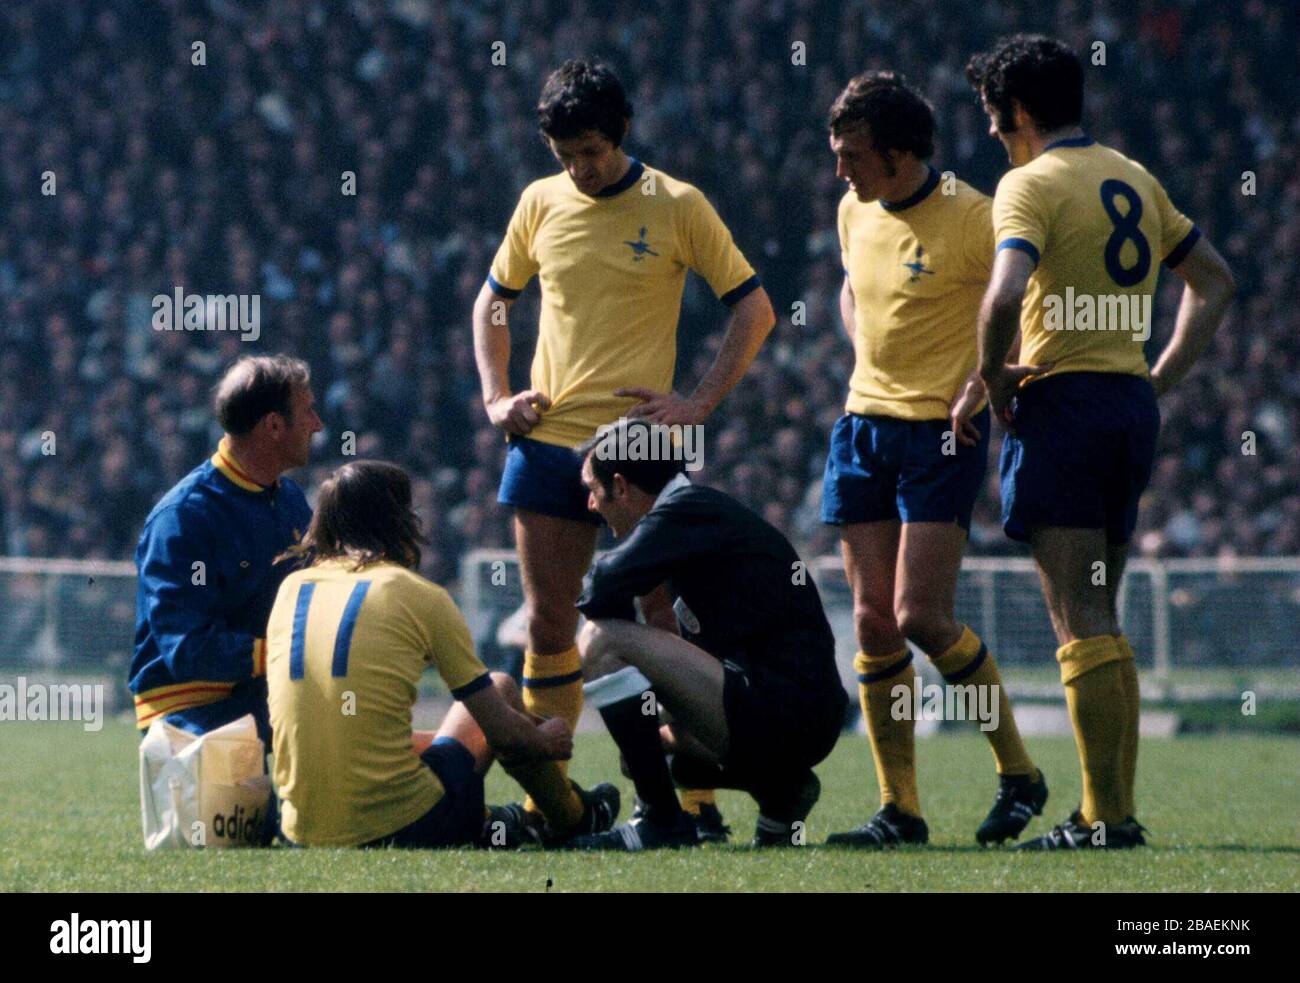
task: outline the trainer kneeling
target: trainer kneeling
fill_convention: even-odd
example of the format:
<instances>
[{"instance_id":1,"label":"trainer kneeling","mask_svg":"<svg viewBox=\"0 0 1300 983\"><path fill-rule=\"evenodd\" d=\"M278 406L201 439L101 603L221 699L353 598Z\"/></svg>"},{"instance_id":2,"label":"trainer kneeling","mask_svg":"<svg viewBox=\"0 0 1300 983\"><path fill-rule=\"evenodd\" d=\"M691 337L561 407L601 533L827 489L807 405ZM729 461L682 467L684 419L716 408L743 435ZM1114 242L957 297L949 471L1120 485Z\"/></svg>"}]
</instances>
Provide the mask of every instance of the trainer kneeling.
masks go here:
<instances>
[{"instance_id":1,"label":"trainer kneeling","mask_svg":"<svg viewBox=\"0 0 1300 983\"><path fill-rule=\"evenodd\" d=\"M794 549L780 532L723 492L689 483L675 454L637 454L638 450L662 448L655 424L624 420L580 449L590 509L600 512L622 543L594 562L577 605L588 620L579 636L587 701L598 709L623 755L640 802L631 822L605 833L574 839L577 848L630 850L698 844L693 818L681 809L673 786L738 788L751 793L761 809L754 846L802 845L805 822L821 789L812 767L828 756L842 729L847 701L834 661L834 640L816 589ZM634 600L667 583L684 636L637 622ZM672 767L664 755L658 708L671 713Z\"/></svg>"},{"instance_id":2,"label":"trainer kneeling","mask_svg":"<svg viewBox=\"0 0 1300 983\"><path fill-rule=\"evenodd\" d=\"M289 576L280 587L269 621L267 671L277 787L282 801L282 831L293 844L313 846L447 847L464 845L517 846L553 834L588 833L609 828L618 811L617 789L606 784L584 792L563 779L557 762L571 755L573 734L563 720L536 721L525 714L517 686L506 674L489 673L475 655L470 631L447 591L418 575L421 536L407 474L393 464L360 460L340 467L321 487L317 511L301 544L289 552L309 557L311 565ZM532 827L520 805L485 808L484 775L497 755L507 771L538 801L550 830ZM435 734L411 730L419 677L432 662L457 700Z\"/></svg>"}]
</instances>

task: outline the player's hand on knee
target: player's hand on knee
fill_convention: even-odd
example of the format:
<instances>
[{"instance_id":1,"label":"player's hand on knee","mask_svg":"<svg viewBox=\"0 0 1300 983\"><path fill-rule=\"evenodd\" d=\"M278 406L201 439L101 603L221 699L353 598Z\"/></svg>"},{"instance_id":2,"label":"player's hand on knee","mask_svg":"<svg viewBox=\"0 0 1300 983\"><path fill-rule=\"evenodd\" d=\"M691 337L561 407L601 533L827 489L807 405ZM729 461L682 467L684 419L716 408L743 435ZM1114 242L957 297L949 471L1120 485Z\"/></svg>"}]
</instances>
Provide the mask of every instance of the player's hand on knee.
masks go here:
<instances>
[{"instance_id":1,"label":"player's hand on knee","mask_svg":"<svg viewBox=\"0 0 1300 983\"><path fill-rule=\"evenodd\" d=\"M545 394L537 390L527 390L511 396L504 396L486 403L485 408L492 425L508 433L523 436L527 435L541 420L540 413L551 408L551 401Z\"/></svg>"}]
</instances>

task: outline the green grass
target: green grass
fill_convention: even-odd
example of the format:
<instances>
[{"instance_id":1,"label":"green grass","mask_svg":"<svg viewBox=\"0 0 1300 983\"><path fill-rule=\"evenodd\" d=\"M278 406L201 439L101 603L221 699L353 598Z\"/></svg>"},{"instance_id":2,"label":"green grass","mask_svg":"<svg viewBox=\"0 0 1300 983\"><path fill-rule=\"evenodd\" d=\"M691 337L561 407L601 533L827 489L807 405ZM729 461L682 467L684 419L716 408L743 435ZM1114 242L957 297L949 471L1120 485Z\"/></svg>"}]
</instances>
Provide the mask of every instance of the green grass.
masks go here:
<instances>
[{"instance_id":1,"label":"green grass","mask_svg":"<svg viewBox=\"0 0 1300 983\"><path fill-rule=\"evenodd\" d=\"M1296 891L1300 886L1300 741L1285 737L1196 737L1144 742L1140 767L1140 818L1151 830L1148 850L1096 855L1020 855L975 847L972 833L991 801L994 784L990 754L978 734L936 737L918 742L919 778L933 845L874 855L816 847L784 852L751 852L742 845L633 856L526 853L293 850L286 849L144 853L139 822L136 734L130 724L117 719L88 734L77 724L0 723L4 753L0 757L0 891L546 891L616 891L1247 891ZM846 736L819 770L824 796L811 818L809 843L820 843L828 832L860 823L875 800L875 783L864 738ZM1078 800L1078 766L1071 740L1039 738L1029 742L1053 789L1046 816L1029 827L1039 833L1068 812ZM585 783L616 775L614 745L603 735L580 736L573 774ZM738 845L748 842L756 810L742 793L722 792L719 799ZM500 802L520 795L510 779L495 768L489 778L489 799Z\"/></svg>"}]
</instances>

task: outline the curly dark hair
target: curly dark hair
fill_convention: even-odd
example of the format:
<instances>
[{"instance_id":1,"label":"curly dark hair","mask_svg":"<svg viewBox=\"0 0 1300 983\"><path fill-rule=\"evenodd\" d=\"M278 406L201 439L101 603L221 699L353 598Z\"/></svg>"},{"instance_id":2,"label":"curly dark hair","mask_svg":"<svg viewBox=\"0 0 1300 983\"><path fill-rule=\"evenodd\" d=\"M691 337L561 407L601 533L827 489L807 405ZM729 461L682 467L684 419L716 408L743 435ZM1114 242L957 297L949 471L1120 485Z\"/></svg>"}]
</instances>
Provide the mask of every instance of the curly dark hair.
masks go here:
<instances>
[{"instance_id":1,"label":"curly dark hair","mask_svg":"<svg viewBox=\"0 0 1300 983\"><path fill-rule=\"evenodd\" d=\"M627 122L633 115L632 107L619 80L607 64L574 58L565 62L547 77L537 108L539 126L543 134L554 139L571 139L591 130L599 131L617 147L622 143Z\"/></svg>"},{"instance_id":2,"label":"curly dark hair","mask_svg":"<svg viewBox=\"0 0 1300 983\"><path fill-rule=\"evenodd\" d=\"M428 542L421 532L419 517L413 511L410 478L400 466L384 461L360 460L340 466L321 486L315 512L303 540L276 559L304 559L313 563L332 558L348 558L356 570L375 562L389 561L413 570L419 567L421 555L420 545Z\"/></svg>"},{"instance_id":3,"label":"curly dark hair","mask_svg":"<svg viewBox=\"0 0 1300 983\"><path fill-rule=\"evenodd\" d=\"M1015 130L1012 100L1017 100L1039 128L1048 131L1079 124L1082 118L1083 104L1083 71L1081 62L1073 50L1059 40L1040 35L1017 34L1000 40L992 51L975 54L968 62L966 72L968 79L992 111L999 130L1010 133Z\"/></svg>"},{"instance_id":4,"label":"curly dark hair","mask_svg":"<svg viewBox=\"0 0 1300 983\"><path fill-rule=\"evenodd\" d=\"M829 125L832 134L839 135L863 124L869 127L873 148L883 155L888 151L910 152L919 159L928 160L934 153L935 118L931 106L919 92L910 86L903 75L890 71L867 71L853 78L836 99L830 110Z\"/></svg>"}]
</instances>

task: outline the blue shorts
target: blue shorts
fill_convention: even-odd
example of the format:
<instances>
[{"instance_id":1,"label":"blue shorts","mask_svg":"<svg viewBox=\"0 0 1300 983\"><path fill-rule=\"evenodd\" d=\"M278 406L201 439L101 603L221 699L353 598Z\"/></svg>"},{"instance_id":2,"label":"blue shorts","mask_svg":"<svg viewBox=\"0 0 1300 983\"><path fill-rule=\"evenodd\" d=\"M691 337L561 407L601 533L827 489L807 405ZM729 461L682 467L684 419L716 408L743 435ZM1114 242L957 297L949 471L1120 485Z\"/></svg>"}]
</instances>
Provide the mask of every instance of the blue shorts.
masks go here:
<instances>
[{"instance_id":1,"label":"blue shorts","mask_svg":"<svg viewBox=\"0 0 1300 983\"><path fill-rule=\"evenodd\" d=\"M367 847L434 848L475 845L481 841L486 816L484 776L476 772L473 756L465 746L453 738L437 738L421 756L421 761L431 769L444 788L444 795L428 812L407 826L390 835L363 845Z\"/></svg>"},{"instance_id":2,"label":"blue shorts","mask_svg":"<svg viewBox=\"0 0 1300 983\"><path fill-rule=\"evenodd\" d=\"M987 406L970 419L982 435L975 446L967 447L951 438L956 454L944 454L945 434L952 429L948 419L913 421L888 416L845 414L834 425L823 481L822 522L837 525L899 519L903 522L955 522L968 531L972 512L986 473L990 417Z\"/></svg>"},{"instance_id":3,"label":"blue shorts","mask_svg":"<svg viewBox=\"0 0 1300 983\"><path fill-rule=\"evenodd\" d=\"M587 522L598 526L602 521L599 513L588 511L588 492L581 480L582 459L573 449L512 435L509 439L506 461L498 494L498 503L555 517Z\"/></svg>"},{"instance_id":4,"label":"blue shorts","mask_svg":"<svg viewBox=\"0 0 1300 983\"><path fill-rule=\"evenodd\" d=\"M1003 527L1010 538L1027 542L1034 526L1104 529L1109 544L1127 544L1136 525L1138 503L1152 472L1161 417L1153 388L1146 378L1120 373L1075 372L1052 376L1027 384L1012 401L1012 427L1003 444L1000 465Z\"/></svg>"}]
</instances>

